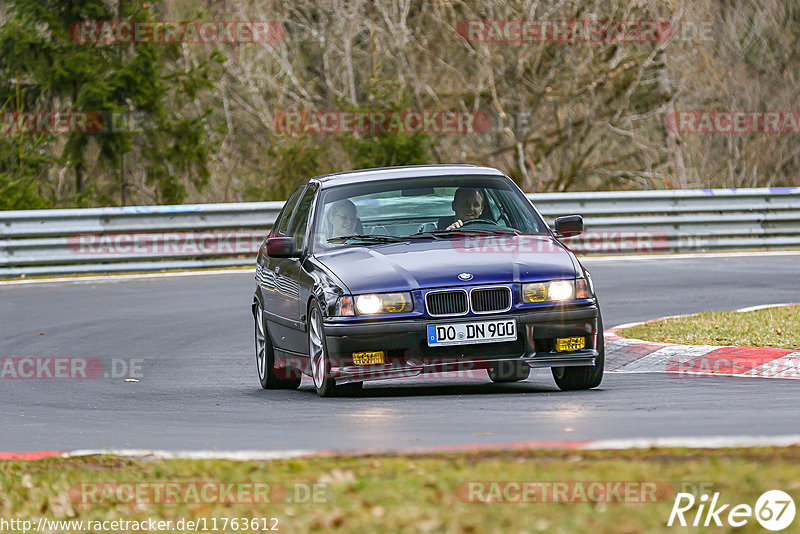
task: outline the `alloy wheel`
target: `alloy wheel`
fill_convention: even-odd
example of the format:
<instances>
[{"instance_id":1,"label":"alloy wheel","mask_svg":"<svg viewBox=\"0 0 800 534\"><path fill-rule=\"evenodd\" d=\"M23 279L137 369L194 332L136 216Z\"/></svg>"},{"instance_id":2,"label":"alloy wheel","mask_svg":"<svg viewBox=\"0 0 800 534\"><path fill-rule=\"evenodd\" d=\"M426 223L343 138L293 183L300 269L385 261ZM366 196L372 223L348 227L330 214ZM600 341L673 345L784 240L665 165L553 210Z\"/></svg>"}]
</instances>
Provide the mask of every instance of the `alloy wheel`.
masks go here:
<instances>
[{"instance_id":1,"label":"alloy wheel","mask_svg":"<svg viewBox=\"0 0 800 534\"><path fill-rule=\"evenodd\" d=\"M316 308L312 308L310 313L309 336L309 346L313 381L318 390L323 387L326 370L326 358L324 344L322 337L323 327L321 323L321 318Z\"/></svg>"},{"instance_id":2,"label":"alloy wheel","mask_svg":"<svg viewBox=\"0 0 800 534\"><path fill-rule=\"evenodd\" d=\"M256 304L255 325L255 334L256 360L258 373L260 381L264 381L266 373L267 358L266 351L266 335L264 327L263 312L259 303Z\"/></svg>"}]
</instances>

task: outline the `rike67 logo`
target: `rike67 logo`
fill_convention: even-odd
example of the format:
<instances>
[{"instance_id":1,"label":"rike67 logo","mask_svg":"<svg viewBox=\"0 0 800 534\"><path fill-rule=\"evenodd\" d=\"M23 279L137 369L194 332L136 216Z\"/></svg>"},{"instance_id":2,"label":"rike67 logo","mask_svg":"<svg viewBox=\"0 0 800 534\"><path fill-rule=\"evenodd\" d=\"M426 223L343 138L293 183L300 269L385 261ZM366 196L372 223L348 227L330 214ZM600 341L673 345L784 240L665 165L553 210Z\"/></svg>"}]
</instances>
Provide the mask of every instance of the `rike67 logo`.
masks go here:
<instances>
[{"instance_id":1,"label":"rike67 logo","mask_svg":"<svg viewBox=\"0 0 800 534\"><path fill-rule=\"evenodd\" d=\"M667 525L672 526L676 524L681 526L706 527L716 526L721 527L727 524L732 527L742 527L754 518L764 528L771 531L782 531L792 524L796 513L795 503L791 496L780 490L770 490L763 493L757 500L754 507L747 504L740 504L734 505L720 501L720 492L715 492L711 497L704 493L698 500L692 493L677 493Z\"/></svg>"}]
</instances>

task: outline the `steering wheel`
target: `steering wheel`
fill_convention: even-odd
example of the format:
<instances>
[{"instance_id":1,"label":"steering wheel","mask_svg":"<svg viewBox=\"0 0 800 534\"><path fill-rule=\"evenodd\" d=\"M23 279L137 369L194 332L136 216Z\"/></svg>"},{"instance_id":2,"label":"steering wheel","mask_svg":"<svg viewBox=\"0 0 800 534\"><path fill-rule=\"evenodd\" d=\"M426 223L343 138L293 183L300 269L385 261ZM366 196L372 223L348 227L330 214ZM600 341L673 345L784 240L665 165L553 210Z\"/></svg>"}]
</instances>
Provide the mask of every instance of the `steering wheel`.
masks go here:
<instances>
[{"instance_id":1,"label":"steering wheel","mask_svg":"<svg viewBox=\"0 0 800 534\"><path fill-rule=\"evenodd\" d=\"M462 222L462 226L460 228L466 227L466 226L477 223L484 224L489 224L495 226L499 226L498 222L488 219L478 218L476 219L472 219Z\"/></svg>"}]
</instances>

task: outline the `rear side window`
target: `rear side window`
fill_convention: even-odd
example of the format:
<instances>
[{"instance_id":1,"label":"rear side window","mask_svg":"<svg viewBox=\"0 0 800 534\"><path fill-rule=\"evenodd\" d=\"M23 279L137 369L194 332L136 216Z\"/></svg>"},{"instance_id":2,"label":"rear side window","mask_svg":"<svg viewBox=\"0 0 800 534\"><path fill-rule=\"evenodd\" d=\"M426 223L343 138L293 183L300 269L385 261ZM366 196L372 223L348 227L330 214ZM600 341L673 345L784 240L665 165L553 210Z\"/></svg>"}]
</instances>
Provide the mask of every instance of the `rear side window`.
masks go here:
<instances>
[{"instance_id":1,"label":"rear side window","mask_svg":"<svg viewBox=\"0 0 800 534\"><path fill-rule=\"evenodd\" d=\"M296 205L306 187L301 185L294 191L285 205L280 219L277 223L277 230L279 235L286 236L288 232L290 222Z\"/></svg>"}]
</instances>

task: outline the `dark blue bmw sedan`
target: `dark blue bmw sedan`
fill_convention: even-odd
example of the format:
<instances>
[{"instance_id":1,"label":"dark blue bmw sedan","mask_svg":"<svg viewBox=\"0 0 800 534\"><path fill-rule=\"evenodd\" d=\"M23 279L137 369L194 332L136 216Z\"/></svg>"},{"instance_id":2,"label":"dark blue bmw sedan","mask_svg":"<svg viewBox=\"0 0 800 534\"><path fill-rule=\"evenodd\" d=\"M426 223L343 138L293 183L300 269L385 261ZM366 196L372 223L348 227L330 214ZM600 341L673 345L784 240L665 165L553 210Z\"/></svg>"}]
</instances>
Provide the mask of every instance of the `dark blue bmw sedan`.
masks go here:
<instances>
[{"instance_id":1,"label":"dark blue bmw sedan","mask_svg":"<svg viewBox=\"0 0 800 534\"><path fill-rule=\"evenodd\" d=\"M559 388L569 390L597 387L603 378L603 336L600 310L589 273L559 240L582 233L582 217L575 215L557 218L554 232L514 182L497 169L466 165L434 165L361 170L306 179L290 196L258 254L253 305L257 370L263 388L297 388L302 374L311 376L319 396L358 394L364 381L464 370L486 372L493 382L525 381L532 368L549 367Z\"/></svg>"}]
</instances>

